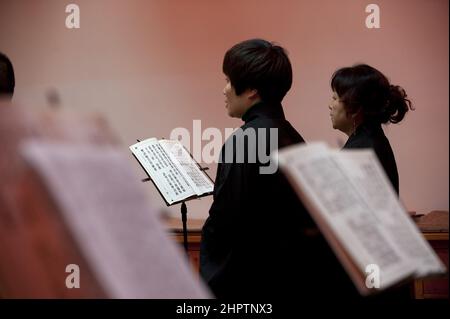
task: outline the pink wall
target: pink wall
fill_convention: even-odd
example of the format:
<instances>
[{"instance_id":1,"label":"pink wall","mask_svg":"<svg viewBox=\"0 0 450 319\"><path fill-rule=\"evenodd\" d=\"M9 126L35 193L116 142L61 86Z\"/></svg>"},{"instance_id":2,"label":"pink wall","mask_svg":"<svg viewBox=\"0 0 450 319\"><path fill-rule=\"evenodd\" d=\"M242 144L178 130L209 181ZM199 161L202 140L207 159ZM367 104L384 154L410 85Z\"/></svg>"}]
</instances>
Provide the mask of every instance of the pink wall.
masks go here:
<instances>
[{"instance_id":1,"label":"pink wall","mask_svg":"<svg viewBox=\"0 0 450 319\"><path fill-rule=\"evenodd\" d=\"M184 1L168 0L153 1L87 0L60 1L56 0L0 0L0 50L8 54L15 65L17 81L15 101L38 109L46 106L45 93L52 88L56 88L66 109L84 112L102 112L116 129L125 146L131 144L137 137L168 136L173 128L181 126L191 128L193 119L202 119L202 127L238 127L241 121L227 118L223 103L222 89L224 85L221 64L224 51L237 42L254 36L276 41L288 49L294 70L294 85L284 102L286 114L292 123L308 141L323 140L334 146L345 141L345 135L331 129L327 107L330 96L329 79L335 69L358 62L364 62L379 68L396 84L403 85L417 108L399 125L392 125L385 130L394 148L399 166L401 197L407 208L421 212L449 208L449 123L448 0L416 0L376 1L381 10L381 29L365 28L365 7L372 1L350 0L337 1L331 0L235 0L221 1L199 0ZM81 28L76 30L65 29L65 6L71 2L79 5L81 10ZM211 200L205 199L189 205L190 217L206 216ZM157 207L165 209L150 184L149 191ZM178 214L178 208L173 208L169 213ZM216 173L213 164L211 174Z\"/></svg>"}]
</instances>

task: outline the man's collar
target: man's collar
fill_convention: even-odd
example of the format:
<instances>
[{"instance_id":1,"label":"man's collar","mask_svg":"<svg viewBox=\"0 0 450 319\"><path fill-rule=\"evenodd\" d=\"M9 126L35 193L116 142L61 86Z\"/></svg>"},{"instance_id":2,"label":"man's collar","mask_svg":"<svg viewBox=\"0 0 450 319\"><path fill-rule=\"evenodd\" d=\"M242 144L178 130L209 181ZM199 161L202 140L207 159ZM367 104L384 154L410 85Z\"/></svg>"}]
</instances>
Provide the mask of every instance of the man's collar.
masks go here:
<instances>
[{"instance_id":1,"label":"man's collar","mask_svg":"<svg viewBox=\"0 0 450 319\"><path fill-rule=\"evenodd\" d=\"M260 101L249 108L246 112L242 117L242 120L247 123L258 117L277 119L285 119L284 112L281 103L269 103L262 101Z\"/></svg>"}]
</instances>

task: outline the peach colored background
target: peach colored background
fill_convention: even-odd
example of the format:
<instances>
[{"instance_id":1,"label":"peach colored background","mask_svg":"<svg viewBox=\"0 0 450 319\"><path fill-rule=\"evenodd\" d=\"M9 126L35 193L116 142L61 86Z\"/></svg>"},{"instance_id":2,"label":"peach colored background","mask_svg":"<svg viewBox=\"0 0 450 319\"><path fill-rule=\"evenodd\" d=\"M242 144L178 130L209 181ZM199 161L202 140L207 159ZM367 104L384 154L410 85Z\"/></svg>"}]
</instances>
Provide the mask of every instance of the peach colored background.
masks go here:
<instances>
[{"instance_id":1,"label":"peach colored background","mask_svg":"<svg viewBox=\"0 0 450 319\"><path fill-rule=\"evenodd\" d=\"M17 83L14 101L37 109L47 107L46 93L55 88L59 93L65 110L104 113L124 143L124 149L137 138L168 136L174 127L192 128L192 119L202 119L202 127L218 127L223 133L224 127L238 127L242 122L226 117L222 93L224 82L221 65L224 52L232 45L247 38L260 37L275 41L288 49L294 70L294 85L284 102L286 116L308 141L323 140L336 147L347 140L341 132L331 130L327 106L330 97L329 78L336 68L363 61L378 68L396 84L403 85L416 107L403 123L385 128L394 149L399 167L401 198L408 209L423 212L449 208L449 91L448 0L389 0L376 1L381 10L381 29L367 29L365 8L371 0L335 0L230 0L226 1L192 0L127 1L123 0L78 0L68 1L46 0L0 0L0 50L9 55L15 66ZM79 5L81 12L81 30L65 29L65 6L71 2ZM205 217L212 199L203 199L188 205L190 217ZM157 208L178 216L178 207L166 209L150 183L148 188ZM130 163L139 174L143 174L130 155ZM215 176L215 165L211 165L211 174Z\"/></svg>"}]
</instances>

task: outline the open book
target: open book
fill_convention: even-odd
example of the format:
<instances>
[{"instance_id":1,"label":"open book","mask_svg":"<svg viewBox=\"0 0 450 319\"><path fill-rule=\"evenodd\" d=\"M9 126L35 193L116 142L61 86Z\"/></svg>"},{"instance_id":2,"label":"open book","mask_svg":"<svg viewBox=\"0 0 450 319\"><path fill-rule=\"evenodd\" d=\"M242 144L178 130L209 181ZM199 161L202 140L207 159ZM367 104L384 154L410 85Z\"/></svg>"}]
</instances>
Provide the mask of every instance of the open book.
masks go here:
<instances>
[{"instance_id":1,"label":"open book","mask_svg":"<svg viewBox=\"0 0 450 319\"><path fill-rule=\"evenodd\" d=\"M445 267L412 220L400 202L373 150L332 150L323 143L313 143L308 145L302 144L285 148L275 155L282 170L310 213L322 233L351 278L360 293L365 295L382 290L410 278L445 273Z\"/></svg>"},{"instance_id":2,"label":"open book","mask_svg":"<svg viewBox=\"0 0 450 319\"><path fill-rule=\"evenodd\" d=\"M129 148L135 157L147 173L166 202L167 206L187 200L212 194L214 184L207 174L202 170L189 153L182 145L179 141L171 140L158 140L155 138L150 138L132 145Z\"/></svg>"}]
</instances>

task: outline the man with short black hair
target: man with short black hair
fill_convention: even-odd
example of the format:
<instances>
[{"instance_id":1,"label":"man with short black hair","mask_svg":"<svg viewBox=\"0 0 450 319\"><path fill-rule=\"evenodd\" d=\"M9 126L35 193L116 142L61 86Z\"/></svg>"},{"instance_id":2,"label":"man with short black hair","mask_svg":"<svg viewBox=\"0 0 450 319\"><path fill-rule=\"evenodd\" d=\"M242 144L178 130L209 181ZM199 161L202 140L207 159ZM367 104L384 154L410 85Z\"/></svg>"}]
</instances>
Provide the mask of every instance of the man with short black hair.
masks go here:
<instances>
[{"instance_id":1,"label":"man with short black hair","mask_svg":"<svg viewBox=\"0 0 450 319\"><path fill-rule=\"evenodd\" d=\"M11 62L7 56L0 52L0 98L6 97L11 99L13 95L15 86L15 80L13 67Z\"/></svg>"},{"instance_id":2,"label":"man with short black hair","mask_svg":"<svg viewBox=\"0 0 450 319\"><path fill-rule=\"evenodd\" d=\"M306 225L310 220L301 203L278 169L269 169L272 163L263 160L262 156L285 146L304 142L302 137L285 118L281 103L292 84L292 68L286 53L282 47L261 39L252 39L237 44L226 52L223 63L223 70L227 82L223 92L228 113L232 117L240 118L246 123L227 140L222 149L215 182L214 201L209 212L209 216L202 230L202 236L200 258L200 272L217 298L222 298L276 295L289 284L289 280L298 270L288 256L293 255L293 236L297 236L294 231L298 224Z\"/></svg>"}]
</instances>

